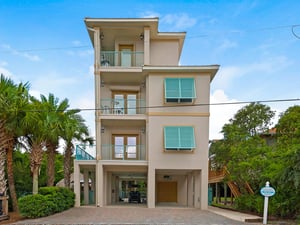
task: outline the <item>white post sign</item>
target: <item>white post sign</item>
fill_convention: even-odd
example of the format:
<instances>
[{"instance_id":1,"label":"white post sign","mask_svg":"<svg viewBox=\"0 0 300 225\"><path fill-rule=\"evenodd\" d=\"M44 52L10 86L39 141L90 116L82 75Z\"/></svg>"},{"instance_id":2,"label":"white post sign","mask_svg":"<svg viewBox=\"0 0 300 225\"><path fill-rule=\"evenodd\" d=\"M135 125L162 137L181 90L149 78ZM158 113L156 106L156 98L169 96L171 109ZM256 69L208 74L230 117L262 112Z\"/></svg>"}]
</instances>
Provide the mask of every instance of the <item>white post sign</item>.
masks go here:
<instances>
[{"instance_id":1,"label":"white post sign","mask_svg":"<svg viewBox=\"0 0 300 225\"><path fill-rule=\"evenodd\" d=\"M275 189L271 187L270 186L268 181L267 180L265 187L264 187L260 189L260 193L265 197L264 200L264 209L263 220L263 224L267 224L268 205L268 198L274 195L275 195Z\"/></svg>"}]
</instances>

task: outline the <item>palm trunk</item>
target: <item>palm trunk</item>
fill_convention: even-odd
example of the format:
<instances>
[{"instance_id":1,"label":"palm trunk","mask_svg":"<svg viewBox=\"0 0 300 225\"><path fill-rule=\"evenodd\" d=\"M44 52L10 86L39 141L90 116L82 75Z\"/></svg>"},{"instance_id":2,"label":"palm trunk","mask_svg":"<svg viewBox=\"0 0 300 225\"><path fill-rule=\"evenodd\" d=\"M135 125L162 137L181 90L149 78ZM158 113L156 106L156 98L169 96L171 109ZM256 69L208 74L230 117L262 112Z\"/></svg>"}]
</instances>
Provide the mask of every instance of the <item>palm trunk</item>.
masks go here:
<instances>
[{"instance_id":1,"label":"palm trunk","mask_svg":"<svg viewBox=\"0 0 300 225\"><path fill-rule=\"evenodd\" d=\"M73 154L72 150L72 146L68 144L67 144L64 156L64 183L65 187L70 188L70 180L71 170L71 166L72 152Z\"/></svg>"},{"instance_id":2,"label":"palm trunk","mask_svg":"<svg viewBox=\"0 0 300 225\"><path fill-rule=\"evenodd\" d=\"M46 147L48 148L47 153L47 186L54 186L55 176L55 167L56 149L56 145L54 144L50 144Z\"/></svg>"},{"instance_id":3,"label":"palm trunk","mask_svg":"<svg viewBox=\"0 0 300 225\"><path fill-rule=\"evenodd\" d=\"M4 124L2 120L0 120L0 193L1 195L5 195L7 193L5 193L7 188L6 186L7 182L5 178L5 169L6 153L6 149L5 144L6 146L6 141L4 129Z\"/></svg>"},{"instance_id":4,"label":"palm trunk","mask_svg":"<svg viewBox=\"0 0 300 225\"><path fill-rule=\"evenodd\" d=\"M33 194L37 194L38 192L38 182L39 172L42 160L43 151L42 148L42 144L38 143L40 144L33 143L32 148L30 162L31 160L30 167L31 165L31 170L33 177L33 187L32 192Z\"/></svg>"},{"instance_id":5,"label":"palm trunk","mask_svg":"<svg viewBox=\"0 0 300 225\"><path fill-rule=\"evenodd\" d=\"M10 196L12 201L13 211L15 212L19 212L18 205L17 196L15 188L14 174L13 171L13 155L14 139L11 139L9 143L7 154L7 168L8 180Z\"/></svg>"}]
</instances>

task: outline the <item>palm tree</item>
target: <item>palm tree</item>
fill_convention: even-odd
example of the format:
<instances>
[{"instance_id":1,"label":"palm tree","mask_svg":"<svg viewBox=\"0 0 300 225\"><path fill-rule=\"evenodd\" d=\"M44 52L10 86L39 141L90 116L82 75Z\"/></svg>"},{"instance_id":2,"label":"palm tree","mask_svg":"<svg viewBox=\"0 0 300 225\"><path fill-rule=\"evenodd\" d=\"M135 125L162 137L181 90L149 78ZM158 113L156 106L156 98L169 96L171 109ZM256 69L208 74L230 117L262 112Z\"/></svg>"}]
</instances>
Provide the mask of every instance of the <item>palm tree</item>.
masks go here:
<instances>
[{"instance_id":1,"label":"palm tree","mask_svg":"<svg viewBox=\"0 0 300 225\"><path fill-rule=\"evenodd\" d=\"M68 99L65 99L59 103L59 99L54 96L51 92L48 96L48 98L43 95L40 96L41 100L41 107L43 108L43 112L40 112L45 114L45 126L47 126L49 130L48 134L45 138L47 151L47 186L53 186L55 178L55 158L57 151L56 151L59 146L59 136L63 129L62 123L65 118L65 113L69 106Z\"/></svg>"},{"instance_id":2,"label":"palm tree","mask_svg":"<svg viewBox=\"0 0 300 225\"><path fill-rule=\"evenodd\" d=\"M16 145L18 135L22 135L24 130L23 129L20 122L23 118L25 114L25 110L28 104L28 99L29 95L28 93L29 87L28 83L16 85L11 79L7 78L1 74L0 83L0 144L0 148L1 156L0 161L7 159L7 168L9 188L13 206L13 210L17 212L18 210L17 197L15 189L14 179L13 172L13 158L12 158L14 146ZM4 195L3 191L6 190L6 181L3 180L3 176L4 166L1 166L0 171L0 193ZM4 164L2 161L0 164Z\"/></svg>"},{"instance_id":3,"label":"palm tree","mask_svg":"<svg viewBox=\"0 0 300 225\"><path fill-rule=\"evenodd\" d=\"M38 191L38 179L44 151L46 147L46 137L50 134L49 130L47 120L47 113L45 113L44 107L41 102L37 99L32 96L30 98L31 102L30 106L31 110L28 111L22 121L22 127L26 128L26 132L27 134L26 139L28 147L30 154L30 167L33 179L33 184L32 193L37 195Z\"/></svg>"},{"instance_id":4,"label":"palm tree","mask_svg":"<svg viewBox=\"0 0 300 225\"><path fill-rule=\"evenodd\" d=\"M77 140L78 141L87 142L92 145L93 141L93 140L89 135L88 129L84 122L85 122L83 118L78 113L81 111L74 109L76 110L71 110L66 113L65 116L66 116L64 121L63 128L63 132L62 137L65 141L64 162L64 181L65 187L70 187L70 181L71 169L72 161L71 163L74 148L73 141Z\"/></svg>"}]
</instances>

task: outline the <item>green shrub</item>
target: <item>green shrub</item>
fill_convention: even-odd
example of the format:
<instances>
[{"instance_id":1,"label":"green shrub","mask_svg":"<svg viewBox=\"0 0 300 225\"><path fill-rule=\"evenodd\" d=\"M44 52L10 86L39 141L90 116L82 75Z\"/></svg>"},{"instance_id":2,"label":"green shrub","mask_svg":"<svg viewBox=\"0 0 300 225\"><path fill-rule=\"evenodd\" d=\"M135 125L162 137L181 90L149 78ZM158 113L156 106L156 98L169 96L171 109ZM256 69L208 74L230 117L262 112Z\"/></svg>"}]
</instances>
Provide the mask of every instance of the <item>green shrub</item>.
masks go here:
<instances>
[{"instance_id":1,"label":"green shrub","mask_svg":"<svg viewBox=\"0 0 300 225\"><path fill-rule=\"evenodd\" d=\"M28 195L20 198L18 204L19 202L19 208L22 215L29 218L34 218L46 216L51 215L53 210L54 205L50 202L47 201L47 196L46 196L38 194L34 195Z\"/></svg>"},{"instance_id":2,"label":"green shrub","mask_svg":"<svg viewBox=\"0 0 300 225\"><path fill-rule=\"evenodd\" d=\"M263 211L264 198L262 196L258 195L243 195L235 199L234 206L236 209L247 212L251 212L256 213L262 215Z\"/></svg>"},{"instance_id":3,"label":"green shrub","mask_svg":"<svg viewBox=\"0 0 300 225\"><path fill-rule=\"evenodd\" d=\"M34 218L46 216L59 212L63 211L70 208L74 206L75 202L75 194L70 190L66 188L58 187L43 187L39 189L39 194L33 195L29 195L19 198L19 206L21 214L26 217L30 218Z\"/></svg>"}]
</instances>

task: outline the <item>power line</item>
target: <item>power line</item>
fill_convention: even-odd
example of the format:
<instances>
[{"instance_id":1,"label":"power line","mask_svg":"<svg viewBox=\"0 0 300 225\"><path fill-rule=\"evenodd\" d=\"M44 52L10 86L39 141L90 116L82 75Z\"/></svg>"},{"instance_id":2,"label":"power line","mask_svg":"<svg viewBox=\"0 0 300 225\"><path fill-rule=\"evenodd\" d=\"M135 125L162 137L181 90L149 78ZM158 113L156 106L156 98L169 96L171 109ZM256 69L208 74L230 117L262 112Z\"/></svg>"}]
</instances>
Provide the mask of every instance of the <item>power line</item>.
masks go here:
<instances>
[{"instance_id":1,"label":"power line","mask_svg":"<svg viewBox=\"0 0 300 225\"><path fill-rule=\"evenodd\" d=\"M300 39L300 36L296 34L295 29L296 27L300 27L300 24L292 24L290 25L284 25L269 27L256 28L252 29L244 30L238 30L223 32L217 32L215 33L222 34L234 33L251 32L255 32L271 30L283 29L290 28L293 35L294 36L299 39ZM76 49L89 48L92 46L88 45L84 45L80 46L76 46L56 47L50 48L30 49L23 49L19 50L13 49L4 50L0 51L0 53L8 53L16 51L17 52L30 52L49 51L63 50L72 49ZM196 38L200 38L209 37L216 34L201 34L197 35L187 36L186 39Z\"/></svg>"},{"instance_id":2,"label":"power line","mask_svg":"<svg viewBox=\"0 0 300 225\"><path fill-rule=\"evenodd\" d=\"M48 48L32 49L25 49L21 50L9 49L1 51L0 52L1 53L19 52L21 53L22 52L30 52L47 51L53 51L60 50L75 49L90 48L90 45L83 45L81 46L75 46L59 47Z\"/></svg>"},{"instance_id":3,"label":"power line","mask_svg":"<svg viewBox=\"0 0 300 225\"><path fill-rule=\"evenodd\" d=\"M144 109L163 108L186 107L207 106L215 106L234 105L238 105L256 103L266 103L287 102L293 102L300 101L300 98L291 98L289 99L277 99L265 100L247 101L229 102L209 103L204 103L189 105L170 105L150 106L130 107L126 107L127 110L134 109ZM100 108L77 108L66 110L62 110L61 111L68 112L73 110L88 111L94 111L117 110L124 109L121 107L111 107L109 108L104 108L106 109ZM38 110L23 110L21 111L28 112L45 112L60 111L60 110L40 110L36 109Z\"/></svg>"}]
</instances>

